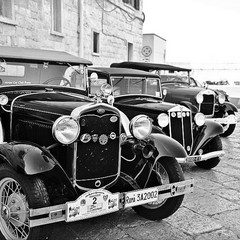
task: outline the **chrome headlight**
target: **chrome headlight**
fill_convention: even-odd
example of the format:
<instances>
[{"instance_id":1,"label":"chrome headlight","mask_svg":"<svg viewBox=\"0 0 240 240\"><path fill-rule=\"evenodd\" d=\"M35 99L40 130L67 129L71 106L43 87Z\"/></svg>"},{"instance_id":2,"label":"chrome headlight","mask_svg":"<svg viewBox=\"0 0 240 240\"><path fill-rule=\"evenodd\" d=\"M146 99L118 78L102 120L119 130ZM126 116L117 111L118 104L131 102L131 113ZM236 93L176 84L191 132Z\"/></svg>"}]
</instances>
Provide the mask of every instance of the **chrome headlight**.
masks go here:
<instances>
[{"instance_id":1,"label":"chrome headlight","mask_svg":"<svg viewBox=\"0 0 240 240\"><path fill-rule=\"evenodd\" d=\"M70 144L76 140L79 135L80 131L80 127L79 123L75 119L70 116L60 116L54 123L52 129L52 133L54 138L59 142L63 144Z\"/></svg>"},{"instance_id":2,"label":"chrome headlight","mask_svg":"<svg viewBox=\"0 0 240 240\"><path fill-rule=\"evenodd\" d=\"M167 126L169 123L169 116L167 114L163 113L159 114L157 118L159 126L163 128Z\"/></svg>"},{"instance_id":3,"label":"chrome headlight","mask_svg":"<svg viewBox=\"0 0 240 240\"><path fill-rule=\"evenodd\" d=\"M194 120L197 126L203 126L205 123L205 115L201 113L197 113L194 118Z\"/></svg>"},{"instance_id":4,"label":"chrome headlight","mask_svg":"<svg viewBox=\"0 0 240 240\"><path fill-rule=\"evenodd\" d=\"M2 94L1 96L0 94L0 105L6 105L8 102L8 97L7 96Z\"/></svg>"},{"instance_id":5,"label":"chrome headlight","mask_svg":"<svg viewBox=\"0 0 240 240\"><path fill-rule=\"evenodd\" d=\"M133 136L138 139L144 139L148 137L152 131L152 121L145 115L137 115L131 120L130 125L130 131Z\"/></svg>"},{"instance_id":6,"label":"chrome headlight","mask_svg":"<svg viewBox=\"0 0 240 240\"><path fill-rule=\"evenodd\" d=\"M221 104L225 103L225 95L220 93L217 98L218 98L218 102Z\"/></svg>"},{"instance_id":7,"label":"chrome headlight","mask_svg":"<svg viewBox=\"0 0 240 240\"><path fill-rule=\"evenodd\" d=\"M201 104L203 101L203 94L200 92L199 92L196 97L196 100L198 104Z\"/></svg>"}]
</instances>

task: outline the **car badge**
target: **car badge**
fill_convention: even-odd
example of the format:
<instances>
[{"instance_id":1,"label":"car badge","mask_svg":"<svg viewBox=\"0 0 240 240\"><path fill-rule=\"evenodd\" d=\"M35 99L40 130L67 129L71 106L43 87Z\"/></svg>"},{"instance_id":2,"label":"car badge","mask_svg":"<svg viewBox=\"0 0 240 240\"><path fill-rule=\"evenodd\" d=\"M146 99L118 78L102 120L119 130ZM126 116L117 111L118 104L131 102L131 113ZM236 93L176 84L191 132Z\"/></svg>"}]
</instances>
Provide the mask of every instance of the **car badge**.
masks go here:
<instances>
[{"instance_id":1,"label":"car badge","mask_svg":"<svg viewBox=\"0 0 240 240\"><path fill-rule=\"evenodd\" d=\"M186 115L186 113L184 112L182 112L182 116L185 117Z\"/></svg>"},{"instance_id":2,"label":"car badge","mask_svg":"<svg viewBox=\"0 0 240 240\"><path fill-rule=\"evenodd\" d=\"M112 116L110 119L111 122L113 123L117 122L118 118L116 116Z\"/></svg>"},{"instance_id":3,"label":"car badge","mask_svg":"<svg viewBox=\"0 0 240 240\"><path fill-rule=\"evenodd\" d=\"M103 200L106 201L108 200L108 195L103 195Z\"/></svg>"},{"instance_id":4,"label":"car badge","mask_svg":"<svg viewBox=\"0 0 240 240\"><path fill-rule=\"evenodd\" d=\"M85 133L87 134L82 134L80 137L80 141L84 143L88 143L91 139L91 138L90 134L89 134Z\"/></svg>"},{"instance_id":5,"label":"car badge","mask_svg":"<svg viewBox=\"0 0 240 240\"><path fill-rule=\"evenodd\" d=\"M85 126L86 124L86 120L85 119L81 119L81 126Z\"/></svg>"},{"instance_id":6,"label":"car badge","mask_svg":"<svg viewBox=\"0 0 240 240\"><path fill-rule=\"evenodd\" d=\"M191 150L190 146L187 146L186 150L187 148L187 151L190 151Z\"/></svg>"},{"instance_id":7,"label":"car badge","mask_svg":"<svg viewBox=\"0 0 240 240\"><path fill-rule=\"evenodd\" d=\"M96 111L100 114L101 114L105 113L105 109L100 108Z\"/></svg>"},{"instance_id":8,"label":"car badge","mask_svg":"<svg viewBox=\"0 0 240 240\"><path fill-rule=\"evenodd\" d=\"M123 132L120 136L121 143L126 141L127 139L127 135L124 133Z\"/></svg>"},{"instance_id":9,"label":"car badge","mask_svg":"<svg viewBox=\"0 0 240 240\"><path fill-rule=\"evenodd\" d=\"M93 142L97 142L98 136L98 134L93 134L92 137Z\"/></svg>"},{"instance_id":10,"label":"car badge","mask_svg":"<svg viewBox=\"0 0 240 240\"><path fill-rule=\"evenodd\" d=\"M171 115L173 118L176 117L176 113L174 112L172 112Z\"/></svg>"},{"instance_id":11,"label":"car badge","mask_svg":"<svg viewBox=\"0 0 240 240\"><path fill-rule=\"evenodd\" d=\"M112 140L116 139L116 134L113 132L111 132L110 135L110 139L112 139Z\"/></svg>"},{"instance_id":12,"label":"car badge","mask_svg":"<svg viewBox=\"0 0 240 240\"><path fill-rule=\"evenodd\" d=\"M99 137L99 142L102 146L103 145L107 144L108 140L108 139L107 135L103 134Z\"/></svg>"}]
</instances>

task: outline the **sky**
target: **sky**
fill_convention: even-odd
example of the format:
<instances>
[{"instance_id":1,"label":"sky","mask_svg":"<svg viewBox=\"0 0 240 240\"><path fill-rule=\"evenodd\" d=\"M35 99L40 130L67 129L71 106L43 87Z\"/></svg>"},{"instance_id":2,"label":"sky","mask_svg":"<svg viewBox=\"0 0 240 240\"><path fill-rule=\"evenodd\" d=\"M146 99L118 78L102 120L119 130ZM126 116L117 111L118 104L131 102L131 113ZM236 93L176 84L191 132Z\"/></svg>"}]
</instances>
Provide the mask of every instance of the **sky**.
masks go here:
<instances>
[{"instance_id":1,"label":"sky","mask_svg":"<svg viewBox=\"0 0 240 240\"><path fill-rule=\"evenodd\" d=\"M166 40L166 61L171 62L208 63L240 63L240 0L143 0L143 9L145 16L145 21L143 25L143 33L154 33Z\"/></svg>"}]
</instances>

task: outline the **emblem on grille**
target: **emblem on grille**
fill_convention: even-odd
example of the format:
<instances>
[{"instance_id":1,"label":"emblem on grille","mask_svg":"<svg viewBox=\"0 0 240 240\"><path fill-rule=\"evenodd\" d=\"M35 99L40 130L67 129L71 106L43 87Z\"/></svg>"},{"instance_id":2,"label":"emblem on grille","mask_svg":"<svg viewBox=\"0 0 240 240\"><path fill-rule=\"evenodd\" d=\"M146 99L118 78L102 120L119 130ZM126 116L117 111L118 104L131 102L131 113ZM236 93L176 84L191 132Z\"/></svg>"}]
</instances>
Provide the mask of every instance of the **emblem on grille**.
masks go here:
<instances>
[{"instance_id":1,"label":"emblem on grille","mask_svg":"<svg viewBox=\"0 0 240 240\"><path fill-rule=\"evenodd\" d=\"M85 133L87 134L82 134L80 137L80 141L84 143L88 143L91 139L91 138L90 134L89 134Z\"/></svg>"},{"instance_id":2,"label":"emblem on grille","mask_svg":"<svg viewBox=\"0 0 240 240\"><path fill-rule=\"evenodd\" d=\"M98 138L98 135L97 134L93 134L92 137L93 142L97 142Z\"/></svg>"},{"instance_id":3,"label":"emblem on grille","mask_svg":"<svg viewBox=\"0 0 240 240\"><path fill-rule=\"evenodd\" d=\"M108 139L107 135L103 134L99 137L99 142L102 146L103 145L107 144L108 140Z\"/></svg>"},{"instance_id":4,"label":"emblem on grille","mask_svg":"<svg viewBox=\"0 0 240 240\"><path fill-rule=\"evenodd\" d=\"M111 132L110 135L110 139L112 139L112 140L116 139L116 134L113 132Z\"/></svg>"},{"instance_id":5,"label":"emblem on grille","mask_svg":"<svg viewBox=\"0 0 240 240\"><path fill-rule=\"evenodd\" d=\"M100 114L101 114L105 113L105 109L103 109L101 108L96 111Z\"/></svg>"},{"instance_id":6,"label":"emblem on grille","mask_svg":"<svg viewBox=\"0 0 240 240\"><path fill-rule=\"evenodd\" d=\"M110 120L112 123L116 122L118 118L116 116L112 116L110 119Z\"/></svg>"}]
</instances>

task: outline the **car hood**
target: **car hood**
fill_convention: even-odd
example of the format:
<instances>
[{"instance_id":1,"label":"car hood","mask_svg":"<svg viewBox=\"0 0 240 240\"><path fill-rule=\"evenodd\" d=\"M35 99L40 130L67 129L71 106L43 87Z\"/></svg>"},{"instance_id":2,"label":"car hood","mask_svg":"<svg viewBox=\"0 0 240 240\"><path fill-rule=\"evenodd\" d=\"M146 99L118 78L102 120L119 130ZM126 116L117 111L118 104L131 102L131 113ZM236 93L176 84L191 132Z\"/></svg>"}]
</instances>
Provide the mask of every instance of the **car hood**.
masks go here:
<instances>
[{"instance_id":1,"label":"car hood","mask_svg":"<svg viewBox=\"0 0 240 240\"><path fill-rule=\"evenodd\" d=\"M167 112L167 111L175 106L176 106L176 104L165 102L159 101L155 101L150 99L144 98L125 98L127 99L121 98L115 98L115 103L114 103L116 107L121 106L125 106L129 108L141 108L143 113L145 112L143 111L155 111L160 113L161 112Z\"/></svg>"},{"instance_id":2,"label":"car hood","mask_svg":"<svg viewBox=\"0 0 240 240\"><path fill-rule=\"evenodd\" d=\"M199 92L206 89L198 87L183 86L179 86L177 87L173 85L174 86L163 85L163 89L167 89L167 94L165 98L165 101L170 101L171 103L174 99L174 102L178 103L182 101L188 101L192 103L196 104L196 102L195 98Z\"/></svg>"},{"instance_id":3,"label":"car hood","mask_svg":"<svg viewBox=\"0 0 240 240\"><path fill-rule=\"evenodd\" d=\"M63 115L70 115L72 111L76 108L87 104L91 104L92 102L91 100L83 96L76 96L71 94L61 93L55 93L57 92L50 93L41 93L25 95L17 98L12 104L15 112L20 114L24 114L28 117L33 117L36 119L47 121L53 121L57 118Z\"/></svg>"}]
</instances>

